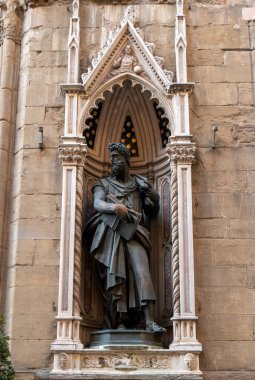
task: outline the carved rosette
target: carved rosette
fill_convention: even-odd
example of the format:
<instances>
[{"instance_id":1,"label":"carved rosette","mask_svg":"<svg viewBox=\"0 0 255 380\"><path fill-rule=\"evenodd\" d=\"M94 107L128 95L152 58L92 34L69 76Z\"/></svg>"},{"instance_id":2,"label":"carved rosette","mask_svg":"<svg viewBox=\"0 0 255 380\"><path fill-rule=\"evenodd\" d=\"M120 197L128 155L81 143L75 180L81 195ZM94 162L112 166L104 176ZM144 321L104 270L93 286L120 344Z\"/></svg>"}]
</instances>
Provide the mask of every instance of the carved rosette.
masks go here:
<instances>
[{"instance_id":1,"label":"carved rosette","mask_svg":"<svg viewBox=\"0 0 255 380\"><path fill-rule=\"evenodd\" d=\"M70 361L68 355L65 353L60 353L58 356L58 365L60 369L64 370L69 367L70 363Z\"/></svg>"},{"instance_id":2,"label":"carved rosette","mask_svg":"<svg viewBox=\"0 0 255 380\"><path fill-rule=\"evenodd\" d=\"M195 143L179 143L173 144L169 143L167 147L167 151L169 155L171 162L171 163L180 164L193 164L195 161L195 156L196 150Z\"/></svg>"},{"instance_id":3,"label":"carved rosette","mask_svg":"<svg viewBox=\"0 0 255 380\"><path fill-rule=\"evenodd\" d=\"M184 363L187 370L192 371L196 370L197 364L197 359L196 355L195 355L192 353L187 353L184 358Z\"/></svg>"},{"instance_id":4,"label":"carved rosette","mask_svg":"<svg viewBox=\"0 0 255 380\"><path fill-rule=\"evenodd\" d=\"M85 144L60 144L59 149L59 157L62 161L63 166L64 165L73 165L84 166L86 157L87 155L87 145Z\"/></svg>"}]
</instances>

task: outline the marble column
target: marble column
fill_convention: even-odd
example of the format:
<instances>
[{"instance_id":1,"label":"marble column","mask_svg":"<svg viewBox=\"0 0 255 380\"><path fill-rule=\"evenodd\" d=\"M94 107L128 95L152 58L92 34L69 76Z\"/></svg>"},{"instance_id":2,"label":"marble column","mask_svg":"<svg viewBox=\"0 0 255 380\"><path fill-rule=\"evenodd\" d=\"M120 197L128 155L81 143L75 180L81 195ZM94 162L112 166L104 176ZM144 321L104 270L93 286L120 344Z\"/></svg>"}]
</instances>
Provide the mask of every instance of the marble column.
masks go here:
<instances>
[{"instance_id":1,"label":"marble column","mask_svg":"<svg viewBox=\"0 0 255 380\"><path fill-rule=\"evenodd\" d=\"M18 78L20 54L21 20L17 13L17 10L19 6L18 1L6 1L4 13L0 29L0 52L1 56L0 75L0 179L0 236L0 293L0 311L3 311L6 285L6 277L8 229L9 196L10 192L11 180L12 156L15 137L15 126L17 107L17 100Z\"/></svg>"}]
</instances>

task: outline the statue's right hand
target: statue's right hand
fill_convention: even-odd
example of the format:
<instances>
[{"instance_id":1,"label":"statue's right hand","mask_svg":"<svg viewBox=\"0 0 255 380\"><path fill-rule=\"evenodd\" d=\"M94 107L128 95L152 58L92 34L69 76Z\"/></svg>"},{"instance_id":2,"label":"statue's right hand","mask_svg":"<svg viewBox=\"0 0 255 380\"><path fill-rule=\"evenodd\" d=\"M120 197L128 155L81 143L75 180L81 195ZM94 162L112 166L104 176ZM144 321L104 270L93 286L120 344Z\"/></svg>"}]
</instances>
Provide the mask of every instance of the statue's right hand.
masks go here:
<instances>
[{"instance_id":1,"label":"statue's right hand","mask_svg":"<svg viewBox=\"0 0 255 380\"><path fill-rule=\"evenodd\" d=\"M125 205L121 204L116 204L114 210L115 214L119 217L122 218L128 215L128 211L129 211L127 207Z\"/></svg>"}]
</instances>

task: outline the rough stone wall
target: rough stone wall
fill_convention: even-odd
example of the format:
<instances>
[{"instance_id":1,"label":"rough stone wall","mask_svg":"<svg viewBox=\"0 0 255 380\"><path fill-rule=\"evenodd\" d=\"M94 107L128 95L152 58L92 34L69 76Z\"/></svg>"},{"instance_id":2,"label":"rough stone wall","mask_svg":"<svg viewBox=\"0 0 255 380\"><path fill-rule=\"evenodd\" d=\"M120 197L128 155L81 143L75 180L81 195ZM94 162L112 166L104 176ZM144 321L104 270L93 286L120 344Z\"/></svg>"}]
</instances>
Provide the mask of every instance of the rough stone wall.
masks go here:
<instances>
[{"instance_id":1,"label":"rough stone wall","mask_svg":"<svg viewBox=\"0 0 255 380\"><path fill-rule=\"evenodd\" d=\"M201 366L206 379L250 379L255 375L250 372L254 367L254 311L255 263L254 217L255 207L254 121L255 117L253 84L254 62L254 25L242 19L242 7L253 5L245 1L237 0L227 3L223 0L213 1L187 2L186 11L188 30L188 80L196 82L194 94L191 98L191 131L198 145L198 160L193 169L194 223L197 309L198 321L198 339L202 342L204 351L201 357ZM7 302L9 334L11 338L14 366L24 370L46 367L52 364L49 349L56 333L55 321L57 298L61 195L61 164L57 157L58 140L63 131L64 111L64 98L60 93L59 83L66 81L67 69L67 43L70 12L67 4L54 4L30 9L25 12L22 44L17 123L13 181L11 223L9 245L9 289ZM82 45L81 64L84 70L96 54L109 29L117 25L123 13L123 5L99 5L95 3L81 6L82 31ZM156 54L165 58L166 69L174 69L174 5L142 5L140 13L140 26L145 32L145 40L156 43ZM216 124L218 128L215 151L210 149L212 141L212 128ZM44 147L41 151L38 146L40 125L44 127Z\"/></svg>"},{"instance_id":2,"label":"rough stone wall","mask_svg":"<svg viewBox=\"0 0 255 380\"><path fill-rule=\"evenodd\" d=\"M56 315L58 283L59 248L62 175L61 163L58 157L59 136L63 135L64 117L64 98L61 94L59 84L67 82L67 54L69 23L71 15L71 4L56 2L46 6L37 6L24 12L24 20L21 51L16 139L14 158L13 188L11 196L11 208L8 269L9 277L6 306L8 322L8 333L11 339L11 347L13 363L18 372L18 380L33 378L33 369L52 366L52 357L50 353L50 346L56 335ZM110 30L118 26L127 5L113 5L107 4L81 4L81 73L87 68L105 41ZM145 40L156 43L156 54L164 56L166 63L166 68L174 70L174 35L175 5L148 4L140 6L139 25L145 32ZM43 126L44 146L40 151L38 144L40 138L39 127ZM29 368L32 372L30 377Z\"/></svg>"},{"instance_id":3,"label":"rough stone wall","mask_svg":"<svg viewBox=\"0 0 255 380\"><path fill-rule=\"evenodd\" d=\"M198 160L193 169L193 203L194 217L196 302L198 321L198 339L203 345L203 353L201 357L201 368L205 373L205 379L253 379L255 374L249 370L255 370L254 357L255 344L254 340L255 250L254 220L255 216L255 164L253 159L255 135L254 84L255 65L254 44L254 23L242 19L242 7L248 7L247 1L212 1L190 2L191 10L186 10L188 29L188 80L196 82L194 94L191 98L191 131L198 145ZM216 150L211 150L213 126L218 128L216 135Z\"/></svg>"},{"instance_id":4,"label":"rough stone wall","mask_svg":"<svg viewBox=\"0 0 255 380\"><path fill-rule=\"evenodd\" d=\"M64 98L60 93L59 83L66 81L67 69L67 40L70 14L65 6L53 5L49 7L40 7L27 10L24 14L23 34L21 52L16 139L14 158L13 187L11 197L12 205L9 244L9 278L6 311L8 319L8 333L11 339L11 348L14 367L24 369L43 367L50 365L50 344L56 335L55 308L57 301L60 227L61 187L62 168L57 153L59 138L63 134L64 110ZM38 129L41 125L43 127L44 145L41 151L38 145L40 134Z\"/></svg>"}]
</instances>

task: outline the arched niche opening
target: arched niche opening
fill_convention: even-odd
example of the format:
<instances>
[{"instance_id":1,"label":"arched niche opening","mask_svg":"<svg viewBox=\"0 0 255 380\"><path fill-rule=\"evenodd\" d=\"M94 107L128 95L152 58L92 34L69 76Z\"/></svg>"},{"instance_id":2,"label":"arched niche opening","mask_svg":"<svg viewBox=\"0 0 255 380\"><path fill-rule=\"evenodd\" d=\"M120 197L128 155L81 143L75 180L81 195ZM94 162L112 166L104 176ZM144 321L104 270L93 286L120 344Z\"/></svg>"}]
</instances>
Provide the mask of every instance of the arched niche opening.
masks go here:
<instances>
[{"instance_id":1,"label":"arched niche opening","mask_svg":"<svg viewBox=\"0 0 255 380\"><path fill-rule=\"evenodd\" d=\"M151 273L157 297L157 301L153 310L155 321L168 328L166 347L169 343L171 334L170 319L172 315L172 276L171 247L170 170L169 159L165 148L174 125L172 119L158 98L153 97L150 91L143 88L138 84L134 84L126 79L122 84L113 86L111 91L105 91L102 96L97 99L83 120L83 134L86 138L88 146L88 153L84 175L84 227L93 214L92 193L92 186L96 179L106 175L110 172L108 146L109 142L121 142L130 146L131 158L131 173L143 175L148 178L160 195L160 211L158 216L150 221L149 229L151 237L152 249L150 260ZM101 327L103 311L93 261L86 249L86 243L83 244L81 303L83 335L85 344L87 343L89 330Z\"/></svg>"}]
</instances>

